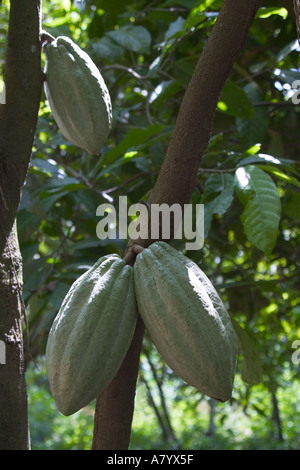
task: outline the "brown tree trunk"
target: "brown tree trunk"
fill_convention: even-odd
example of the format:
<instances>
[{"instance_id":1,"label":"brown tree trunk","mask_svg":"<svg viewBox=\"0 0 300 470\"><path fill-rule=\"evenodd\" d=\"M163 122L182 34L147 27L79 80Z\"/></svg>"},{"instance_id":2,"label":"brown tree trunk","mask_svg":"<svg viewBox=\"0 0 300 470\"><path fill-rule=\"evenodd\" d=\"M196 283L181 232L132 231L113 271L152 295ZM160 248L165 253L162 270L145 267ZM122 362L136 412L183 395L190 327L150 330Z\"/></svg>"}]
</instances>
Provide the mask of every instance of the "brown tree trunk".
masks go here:
<instances>
[{"instance_id":1,"label":"brown tree trunk","mask_svg":"<svg viewBox=\"0 0 300 470\"><path fill-rule=\"evenodd\" d=\"M262 5L262 0L225 0L219 14L218 19L213 28L201 55L182 102L175 127L167 153L149 202L153 204L160 204L165 203L171 205L176 203L182 206L188 202L197 182L197 173L201 160L210 140L216 107L221 93L234 63L241 51L249 29L258 9ZM128 448L133 411L136 380L138 373L138 362L137 358L140 352L142 342L141 325L137 329L136 340L128 352L123 364L113 382L97 399L93 449L106 449L115 450ZM151 244L152 240L144 240L139 243L145 247ZM127 422L124 421L124 409L127 409ZM130 371L126 369L128 364L132 364ZM133 243L129 242L128 248Z\"/></svg>"},{"instance_id":2,"label":"brown tree trunk","mask_svg":"<svg viewBox=\"0 0 300 470\"><path fill-rule=\"evenodd\" d=\"M134 337L128 352L118 373L97 401L95 415L96 416L93 443L93 449L101 449L112 450L116 449L127 450L130 441L131 425L133 415L136 383L138 373L140 352L144 333L144 324L139 316ZM107 420L107 415L109 409L109 420ZM120 402L124 406L118 406Z\"/></svg>"},{"instance_id":3,"label":"brown tree trunk","mask_svg":"<svg viewBox=\"0 0 300 470\"><path fill-rule=\"evenodd\" d=\"M27 413L27 403L26 388L24 374L24 359L23 346L22 323L21 313L23 309L22 304L22 261L19 249L16 228L14 225L0 259L0 324L1 338L5 345L5 363L0 366L0 393L1 397L0 420L0 450L29 449L29 439Z\"/></svg>"},{"instance_id":4,"label":"brown tree trunk","mask_svg":"<svg viewBox=\"0 0 300 470\"><path fill-rule=\"evenodd\" d=\"M272 418L272 422L274 426L275 430L275 433L272 428L272 431L273 437L277 437L279 441L284 441L283 436L281 419L279 406L277 397L275 391L272 391L271 394L272 403L273 407Z\"/></svg>"},{"instance_id":5,"label":"brown tree trunk","mask_svg":"<svg viewBox=\"0 0 300 470\"><path fill-rule=\"evenodd\" d=\"M29 164L38 114L42 86L40 32L40 0L11 0L5 72L6 96L6 104L0 105L0 300L0 339L4 345L6 360L6 364L0 364L0 450L30 449L27 413L27 402L24 372L24 362L22 328L22 315L24 311L22 297L22 261L19 249L15 222L23 185Z\"/></svg>"}]
</instances>

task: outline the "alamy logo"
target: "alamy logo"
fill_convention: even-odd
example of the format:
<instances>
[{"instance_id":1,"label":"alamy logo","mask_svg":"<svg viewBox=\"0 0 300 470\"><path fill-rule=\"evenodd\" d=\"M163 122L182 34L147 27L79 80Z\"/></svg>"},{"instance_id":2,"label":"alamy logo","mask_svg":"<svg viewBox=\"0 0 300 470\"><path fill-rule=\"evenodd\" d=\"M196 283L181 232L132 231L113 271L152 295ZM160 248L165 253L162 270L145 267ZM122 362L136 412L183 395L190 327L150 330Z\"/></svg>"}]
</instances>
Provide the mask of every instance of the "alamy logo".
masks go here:
<instances>
[{"instance_id":1,"label":"alamy logo","mask_svg":"<svg viewBox=\"0 0 300 470\"><path fill-rule=\"evenodd\" d=\"M292 95L291 99L293 103L294 104L296 105L300 103L300 96L299 98L300 92L300 80L295 80L292 84L292 89L296 89L297 91Z\"/></svg>"},{"instance_id":2,"label":"alamy logo","mask_svg":"<svg viewBox=\"0 0 300 470\"><path fill-rule=\"evenodd\" d=\"M4 341L0 340L0 364L6 364L6 346Z\"/></svg>"},{"instance_id":3,"label":"alamy logo","mask_svg":"<svg viewBox=\"0 0 300 470\"><path fill-rule=\"evenodd\" d=\"M139 203L127 206L127 196L119 196L119 209L117 214L114 205L106 203L99 205L96 211L96 215L103 217L98 223L96 229L97 237L102 240L109 239L127 239L128 235L133 241L139 238L144 239L169 239L171 234L174 234L174 239L183 239L190 241L185 243L186 250L197 250L201 249L204 243L204 204L198 204L194 205L190 204L184 204L184 212L179 204L174 204L170 206L166 204L152 204L148 206L146 203ZM128 225L128 217L133 219Z\"/></svg>"},{"instance_id":4,"label":"alamy logo","mask_svg":"<svg viewBox=\"0 0 300 470\"><path fill-rule=\"evenodd\" d=\"M0 92L0 104L6 104L6 94L5 85L4 83L2 92Z\"/></svg>"},{"instance_id":5,"label":"alamy logo","mask_svg":"<svg viewBox=\"0 0 300 470\"><path fill-rule=\"evenodd\" d=\"M292 348L297 350L292 354L292 360L293 364L298 365L300 362L300 340L294 340L292 344Z\"/></svg>"}]
</instances>

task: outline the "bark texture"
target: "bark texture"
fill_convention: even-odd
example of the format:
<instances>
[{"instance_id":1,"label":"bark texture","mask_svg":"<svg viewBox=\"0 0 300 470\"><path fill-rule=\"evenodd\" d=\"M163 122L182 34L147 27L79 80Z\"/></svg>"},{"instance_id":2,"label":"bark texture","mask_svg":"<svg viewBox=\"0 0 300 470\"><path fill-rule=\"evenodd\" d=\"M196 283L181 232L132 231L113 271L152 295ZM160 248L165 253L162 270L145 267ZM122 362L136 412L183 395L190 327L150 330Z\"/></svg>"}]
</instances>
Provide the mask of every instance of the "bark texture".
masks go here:
<instances>
[{"instance_id":1,"label":"bark texture","mask_svg":"<svg viewBox=\"0 0 300 470\"><path fill-rule=\"evenodd\" d=\"M27 400L24 373L24 362L22 324L24 310L22 298L22 262L15 223L23 186L30 160L37 120L42 86L40 31L40 0L11 0L5 72L6 94L6 104L0 105L0 299L0 340L4 342L6 354L6 364L0 364L0 450L30 449L27 413Z\"/></svg>"},{"instance_id":2,"label":"bark texture","mask_svg":"<svg viewBox=\"0 0 300 470\"><path fill-rule=\"evenodd\" d=\"M139 365L139 360L144 332L144 324L139 316L134 337L128 352L121 366L119 372L106 389L100 396L101 398L97 400L95 414L95 426L93 440L93 449L117 450L127 450L129 445L131 430L131 424L133 416L136 383ZM120 402L124 406L118 406ZM109 412L109 420L106 418Z\"/></svg>"},{"instance_id":3,"label":"bark texture","mask_svg":"<svg viewBox=\"0 0 300 470\"><path fill-rule=\"evenodd\" d=\"M258 9L262 5L262 0L225 0L216 22L201 55L181 105L175 127L165 159L149 201L152 205L165 203L171 205L176 203L182 206L189 201L192 192L196 186L198 169L210 139L216 107L221 93L234 63L241 51L249 29ZM123 364L112 383L97 399L93 449L103 449L115 450L128 448L130 439L131 420L133 415L133 411L136 381L138 374L138 357L140 353L143 336L143 325L138 323L135 341L128 352ZM140 244L145 247L151 244L154 240L140 240ZM124 409L127 409L126 418L128 422L123 421ZM136 242L128 243L127 250ZM130 370L126 368L131 364Z\"/></svg>"},{"instance_id":4,"label":"bark texture","mask_svg":"<svg viewBox=\"0 0 300 470\"><path fill-rule=\"evenodd\" d=\"M30 449L27 413L27 404L26 387L24 375L24 359L22 326L21 313L23 309L22 296L22 261L18 244L16 226L14 225L8 238L6 246L2 253L0 261L0 296L1 300L0 309L0 325L1 339L5 345L6 360L5 364L0 365L0 450Z\"/></svg>"}]
</instances>

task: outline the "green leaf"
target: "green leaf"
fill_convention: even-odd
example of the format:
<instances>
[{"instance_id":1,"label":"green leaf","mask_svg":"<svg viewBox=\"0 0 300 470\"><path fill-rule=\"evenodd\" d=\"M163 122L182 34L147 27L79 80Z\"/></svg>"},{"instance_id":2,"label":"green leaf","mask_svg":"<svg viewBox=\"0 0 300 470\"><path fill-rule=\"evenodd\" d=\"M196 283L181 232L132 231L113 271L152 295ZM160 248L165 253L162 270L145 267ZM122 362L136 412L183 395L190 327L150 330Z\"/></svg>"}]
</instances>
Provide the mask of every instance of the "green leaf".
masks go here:
<instances>
[{"instance_id":1,"label":"green leaf","mask_svg":"<svg viewBox=\"0 0 300 470\"><path fill-rule=\"evenodd\" d=\"M134 52L145 53L149 50L151 43L151 36L148 30L142 26L132 26L128 25L114 31L110 31L107 35L111 38L117 43L121 45L124 48Z\"/></svg>"},{"instance_id":2,"label":"green leaf","mask_svg":"<svg viewBox=\"0 0 300 470\"><path fill-rule=\"evenodd\" d=\"M165 101L169 99L177 93L178 93L181 87L179 81L175 80L170 80L166 81L163 81L157 85L150 95L149 102L150 103L152 104L154 109L156 109L160 106L164 105Z\"/></svg>"},{"instance_id":3,"label":"green leaf","mask_svg":"<svg viewBox=\"0 0 300 470\"><path fill-rule=\"evenodd\" d=\"M124 11L125 7L133 3L132 0L98 0L96 3L98 7L110 13L113 12L120 12L122 13Z\"/></svg>"},{"instance_id":4,"label":"green leaf","mask_svg":"<svg viewBox=\"0 0 300 470\"><path fill-rule=\"evenodd\" d=\"M280 160L270 155L265 154L261 154L257 153L259 154L253 154L242 159L238 164L238 166L244 166L256 163L268 162L273 164L275 165L279 165L281 164Z\"/></svg>"},{"instance_id":5,"label":"green leaf","mask_svg":"<svg viewBox=\"0 0 300 470\"><path fill-rule=\"evenodd\" d=\"M78 181L76 178L64 176L63 178L52 177L49 181L48 185L45 186L44 190L40 192L40 199L46 198L55 194L62 192L78 191L80 189L85 189L86 185Z\"/></svg>"},{"instance_id":6,"label":"green leaf","mask_svg":"<svg viewBox=\"0 0 300 470\"><path fill-rule=\"evenodd\" d=\"M257 18L268 18L273 15L278 15L282 17L284 19L286 19L288 15L288 11L284 8L272 7L260 7L256 15Z\"/></svg>"},{"instance_id":7,"label":"green leaf","mask_svg":"<svg viewBox=\"0 0 300 470\"><path fill-rule=\"evenodd\" d=\"M286 83L292 86L293 82L300 79L300 73L297 71L281 69L275 69L274 71L274 75L283 83L285 84Z\"/></svg>"},{"instance_id":8,"label":"green leaf","mask_svg":"<svg viewBox=\"0 0 300 470\"><path fill-rule=\"evenodd\" d=\"M66 295L70 288L70 285L66 283L62 282L58 282L53 292L49 294L49 302L54 306L57 311L59 310L64 299Z\"/></svg>"},{"instance_id":9,"label":"green leaf","mask_svg":"<svg viewBox=\"0 0 300 470\"><path fill-rule=\"evenodd\" d=\"M300 193L292 190L290 189L287 193L287 200L284 206L283 207L283 211L291 218L296 221L300 221L300 209L299 211L300 203Z\"/></svg>"},{"instance_id":10,"label":"green leaf","mask_svg":"<svg viewBox=\"0 0 300 470\"><path fill-rule=\"evenodd\" d=\"M206 17L205 13L197 9L196 9L192 11L191 11L186 21L186 28L189 29L194 27L204 22L206 18Z\"/></svg>"},{"instance_id":11,"label":"green leaf","mask_svg":"<svg viewBox=\"0 0 300 470\"><path fill-rule=\"evenodd\" d=\"M239 133L244 147L248 148L258 143L263 143L265 136L267 130L268 122L266 111L264 107L255 106L254 109L254 114L252 118L236 118L236 123L237 129ZM244 89L247 95L249 100L252 104L256 104L261 101L261 95L257 84L253 82L245 86Z\"/></svg>"},{"instance_id":12,"label":"green leaf","mask_svg":"<svg viewBox=\"0 0 300 470\"><path fill-rule=\"evenodd\" d=\"M243 358L242 378L246 383L251 384L257 384L262 381L263 373L260 357L256 347L253 341L246 332L236 321L232 319L232 323L238 339L239 352Z\"/></svg>"},{"instance_id":13,"label":"green leaf","mask_svg":"<svg viewBox=\"0 0 300 470\"><path fill-rule=\"evenodd\" d=\"M276 168L270 165L259 165L259 169L260 168L273 174L278 178L282 180L299 188L300 188L300 182L297 178L290 176Z\"/></svg>"},{"instance_id":14,"label":"green leaf","mask_svg":"<svg viewBox=\"0 0 300 470\"><path fill-rule=\"evenodd\" d=\"M223 214L231 202L234 189L234 176L228 173L219 173L210 175L206 182L204 186L203 203L205 203L212 200L215 201L215 205L216 211L214 213ZM227 203L223 200L228 199ZM230 203L228 203L230 199Z\"/></svg>"},{"instance_id":15,"label":"green leaf","mask_svg":"<svg viewBox=\"0 0 300 470\"><path fill-rule=\"evenodd\" d=\"M191 9L195 7L195 5L199 3L197 0L177 0L176 3L177 4L181 5L188 9ZM174 4L174 0L168 0L162 3L164 7L169 6L173 6ZM209 1L210 4L212 0ZM206 1L205 3L207 3L207 0Z\"/></svg>"},{"instance_id":16,"label":"green leaf","mask_svg":"<svg viewBox=\"0 0 300 470\"><path fill-rule=\"evenodd\" d=\"M253 144L258 143L262 143L264 140L267 128L267 124L265 111L261 108L259 109L255 109L255 117L251 119L237 118L236 122L236 126L242 140L243 147L247 147Z\"/></svg>"},{"instance_id":17,"label":"green leaf","mask_svg":"<svg viewBox=\"0 0 300 470\"><path fill-rule=\"evenodd\" d=\"M65 190L67 191L57 192L52 195L49 194L51 193L41 191L40 196L40 206L37 206L37 210L41 211L39 213L40 217L42 217L46 218L48 213L50 209L57 201L61 199L65 196L69 195L69 191Z\"/></svg>"},{"instance_id":18,"label":"green leaf","mask_svg":"<svg viewBox=\"0 0 300 470\"><path fill-rule=\"evenodd\" d=\"M153 62L150 65L148 71L148 77L152 77L156 75L157 71L165 57L170 51L172 45L176 42L176 38L181 36L184 34L186 21L182 17L178 17L175 21L171 23L167 31L165 32L164 39L160 45L161 52L159 56L155 58Z\"/></svg>"},{"instance_id":19,"label":"green leaf","mask_svg":"<svg viewBox=\"0 0 300 470\"><path fill-rule=\"evenodd\" d=\"M225 213L229 207L233 199L234 185L234 176L230 174L226 173L224 174L213 174L208 178L204 187L204 192L202 201L204 204L204 235L207 236L209 231L212 219L213 214L221 215Z\"/></svg>"},{"instance_id":20,"label":"green leaf","mask_svg":"<svg viewBox=\"0 0 300 470\"><path fill-rule=\"evenodd\" d=\"M196 2L196 4L190 13L186 21L186 28L191 28L200 25L199 27L202 27L205 23L206 27L209 22L214 22L218 15L218 11L211 11L211 9L216 9L215 0L205 0L200 2Z\"/></svg>"},{"instance_id":21,"label":"green leaf","mask_svg":"<svg viewBox=\"0 0 300 470\"><path fill-rule=\"evenodd\" d=\"M250 119L254 117L254 108L247 95L245 91L229 79L226 83L219 101L218 106L219 110L236 117L245 118Z\"/></svg>"},{"instance_id":22,"label":"green leaf","mask_svg":"<svg viewBox=\"0 0 300 470\"><path fill-rule=\"evenodd\" d=\"M106 164L111 163L119 157L124 153L130 150L136 150L139 145L144 145L150 138L159 133L163 130L165 126L160 124L154 124L145 129L137 128L132 129L128 132L123 140L106 155L102 163Z\"/></svg>"},{"instance_id":23,"label":"green leaf","mask_svg":"<svg viewBox=\"0 0 300 470\"><path fill-rule=\"evenodd\" d=\"M185 26L186 20L183 18L179 16L175 21L171 23L168 29L165 34L164 48L167 45L171 45L176 39L176 37L181 36L185 28Z\"/></svg>"},{"instance_id":24,"label":"green leaf","mask_svg":"<svg viewBox=\"0 0 300 470\"><path fill-rule=\"evenodd\" d=\"M33 232L37 229L41 222L41 218L34 214L24 208L24 209L19 210L18 215L17 223L18 229L18 235L22 241L23 244L26 240L30 240L30 236L31 237ZM24 252L23 254L23 261L24 259Z\"/></svg>"},{"instance_id":25,"label":"green leaf","mask_svg":"<svg viewBox=\"0 0 300 470\"><path fill-rule=\"evenodd\" d=\"M124 51L122 47L118 45L110 38L106 36L105 36L92 44L92 49L95 55L102 58L109 60L115 60L121 57L124 53Z\"/></svg>"},{"instance_id":26,"label":"green leaf","mask_svg":"<svg viewBox=\"0 0 300 470\"><path fill-rule=\"evenodd\" d=\"M241 220L243 224L245 233L249 241L269 257L276 243L281 211L281 206L280 199L277 188L270 176L258 167L251 165L237 168L235 175L235 182L236 192L238 197L244 206L244 211L241 216Z\"/></svg>"},{"instance_id":27,"label":"green leaf","mask_svg":"<svg viewBox=\"0 0 300 470\"><path fill-rule=\"evenodd\" d=\"M66 12L69 12L71 8L71 1L69 0L62 0L62 6Z\"/></svg>"},{"instance_id":28,"label":"green leaf","mask_svg":"<svg viewBox=\"0 0 300 470\"><path fill-rule=\"evenodd\" d=\"M299 44L298 39L295 39L282 48L277 55L276 59L277 63L282 61L282 60L299 46Z\"/></svg>"},{"instance_id":29,"label":"green leaf","mask_svg":"<svg viewBox=\"0 0 300 470\"><path fill-rule=\"evenodd\" d=\"M277 175L277 172L279 178L298 186L299 182L300 181L295 178L290 177L282 173L278 168L280 166L287 171L290 171L298 176L299 174L295 166L295 161L290 159L280 158L269 155L270 154L256 153L241 159L237 166L244 166L258 163L258 166L262 169L264 169Z\"/></svg>"},{"instance_id":30,"label":"green leaf","mask_svg":"<svg viewBox=\"0 0 300 470\"><path fill-rule=\"evenodd\" d=\"M33 158L30 162L30 171L33 173L38 172L42 174L45 174L51 177L52 176L57 176L59 172L59 168L57 164L54 160L46 160L37 158Z\"/></svg>"},{"instance_id":31,"label":"green leaf","mask_svg":"<svg viewBox=\"0 0 300 470\"><path fill-rule=\"evenodd\" d=\"M248 156L257 154L260 150L261 148L261 144L256 144L252 146L245 151L245 155L249 155Z\"/></svg>"}]
</instances>

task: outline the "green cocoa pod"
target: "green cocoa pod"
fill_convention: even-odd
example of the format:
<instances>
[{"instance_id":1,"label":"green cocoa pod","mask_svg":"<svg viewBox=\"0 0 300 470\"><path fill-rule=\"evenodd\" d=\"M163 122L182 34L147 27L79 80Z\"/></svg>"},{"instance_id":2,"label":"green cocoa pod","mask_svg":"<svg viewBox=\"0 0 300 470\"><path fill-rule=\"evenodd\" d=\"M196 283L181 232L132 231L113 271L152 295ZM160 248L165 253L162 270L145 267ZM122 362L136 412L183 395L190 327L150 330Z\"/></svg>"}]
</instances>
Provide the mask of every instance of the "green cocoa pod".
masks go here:
<instances>
[{"instance_id":1,"label":"green cocoa pod","mask_svg":"<svg viewBox=\"0 0 300 470\"><path fill-rule=\"evenodd\" d=\"M136 256L134 267L134 283L138 309L153 342L160 354L167 364L179 377L205 394L222 402L231 398L237 357L237 339L228 313L222 301L209 279L197 265L165 242L156 242Z\"/></svg>"},{"instance_id":2,"label":"green cocoa pod","mask_svg":"<svg viewBox=\"0 0 300 470\"><path fill-rule=\"evenodd\" d=\"M44 50L46 62L45 68L46 80L44 84L45 93L55 120L64 137L77 146L92 154L98 154L102 146L107 139L111 128L112 120L112 111L110 95L101 73L88 55L68 37L61 36L44 46Z\"/></svg>"},{"instance_id":3,"label":"green cocoa pod","mask_svg":"<svg viewBox=\"0 0 300 470\"><path fill-rule=\"evenodd\" d=\"M88 404L109 384L119 369L129 347L134 333L137 319L137 310L133 282L133 268L125 263L118 255L108 255L99 259L95 265L76 280L70 288L54 321L49 334L46 349L46 367L51 390L59 410L65 415L71 415Z\"/></svg>"}]
</instances>

